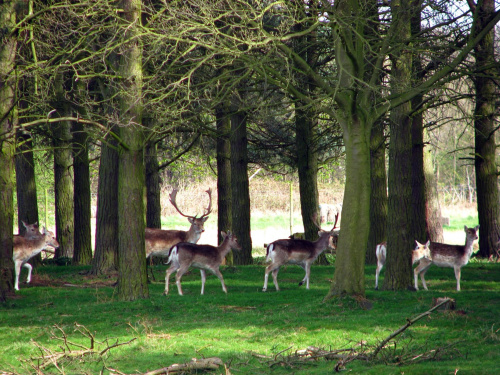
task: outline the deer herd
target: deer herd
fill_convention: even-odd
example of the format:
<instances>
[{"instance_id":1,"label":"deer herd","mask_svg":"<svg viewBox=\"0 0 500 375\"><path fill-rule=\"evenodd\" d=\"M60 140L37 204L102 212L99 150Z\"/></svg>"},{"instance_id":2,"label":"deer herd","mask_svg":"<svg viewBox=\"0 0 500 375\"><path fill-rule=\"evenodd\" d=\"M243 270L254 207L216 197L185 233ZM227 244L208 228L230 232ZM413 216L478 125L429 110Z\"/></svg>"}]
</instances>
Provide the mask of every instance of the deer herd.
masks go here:
<instances>
[{"instance_id":1,"label":"deer herd","mask_svg":"<svg viewBox=\"0 0 500 375\"><path fill-rule=\"evenodd\" d=\"M236 250L242 249L236 236L230 232L221 232L223 240L219 246L197 244L204 230L204 225L211 211L212 194L211 189L206 191L210 202L201 217L185 215L178 207L176 201L177 190L175 188L169 196L172 205L182 216L187 218L191 225L188 231L145 228L145 251L146 259L150 259L154 256L165 258L170 267L166 270L164 295L169 293L169 280L172 273L176 272L175 279L179 295L183 295L180 278L192 267L200 269L201 277L201 295L205 293L206 270L219 277L223 291L227 294L227 289L220 271L220 266L231 249ZM277 240L267 245L266 261L271 263L265 268L263 292L267 291L269 273L271 273L276 290L280 291L277 279L279 268L286 264L297 264L305 270L305 276L298 286L305 284L308 290L312 263L328 248L335 249L339 233L337 227L338 213L333 227L330 231L320 230L318 234L319 238L315 241L291 238ZM416 246L412 253L412 264L419 263L414 270L414 288L418 290L418 275L426 291L425 272L434 264L439 267L449 267L454 269L457 285L457 291L460 291L461 268L468 263L472 254L474 242L478 239L479 225L473 228L464 227L466 238L465 245L452 245L429 241L423 245L416 240ZM37 224L27 224L23 221L23 225L26 229L24 235L15 235L13 242L13 256L15 275L15 289L19 291L19 279L22 266L28 269L27 283L30 283L32 266L27 262L42 251L60 247L53 233L45 228L40 232ZM379 274L385 263L387 255L387 242L381 242L375 249L377 261L375 289L378 289ZM313 220L316 226L320 228L315 216Z\"/></svg>"}]
</instances>

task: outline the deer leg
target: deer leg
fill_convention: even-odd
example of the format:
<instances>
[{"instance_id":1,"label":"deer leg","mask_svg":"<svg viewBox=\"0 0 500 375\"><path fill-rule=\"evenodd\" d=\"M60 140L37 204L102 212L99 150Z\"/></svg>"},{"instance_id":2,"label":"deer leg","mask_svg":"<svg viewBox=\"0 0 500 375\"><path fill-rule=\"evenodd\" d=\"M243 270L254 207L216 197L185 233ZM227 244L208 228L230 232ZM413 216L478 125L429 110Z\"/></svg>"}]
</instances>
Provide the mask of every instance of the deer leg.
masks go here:
<instances>
[{"instance_id":1,"label":"deer leg","mask_svg":"<svg viewBox=\"0 0 500 375\"><path fill-rule=\"evenodd\" d=\"M27 283L30 283L31 281L32 266L28 263L26 263L22 266L28 269Z\"/></svg>"},{"instance_id":2,"label":"deer leg","mask_svg":"<svg viewBox=\"0 0 500 375\"><path fill-rule=\"evenodd\" d=\"M165 282L165 288L164 295L168 295L169 289L169 279L171 274L177 270L178 270L179 266L176 262L172 262L171 266L167 269L166 273Z\"/></svg>"},{"instance_id":3,"label":"deer leg","mask_svg":"<svg viewBox=\"0 0 500 375\"><path fill-rule=\"evenodd\" d=\"M19 279L21 271L22 262L20 261L16 261L15 264L15 290L19 290Z\"/></svg>"},{"instance_id":4,"label":"deer leg","mask_svg":"<svg viewBox=\"0 0 500 375\"><path fill-rule=\"evenodd\" d=\"M376 275L375 290L378 290L378 284L379 276L380 272L384 265L379 262L377 262ZM415 281L415 286L418 290L417 285L417 281ZM417 278L414 279L417 280Z\"/></svg>"},{"instance_id":5,"label":"deer leg","mask_svg":"<svg viewBox=\"0 0 500 375\"><path fill-rule=\"evenodd\" d=\"M268 279L269 273L275 269L276 268L274 264L270 264L270 265L266 267L265 274L265 278L264 285L262 290L263 292L267 291ZM275 284L276 286L276 283Z\"/></svg>"},{"instance_id":6,"label":"deer leg","mask_svg":"<svg viewBox=\"0 0 500 375\"><path fill-rule=\"evenodd\" d=\"M432 262L425 258L421 258L419 265L414 269L414 273L415 289L418 290L418 275L420 274L423 286L425 290L428 290L426 285L424 276L429 267L431 266Z\"/></svg>"},{"instance_id":7,"label":"deer leg","mask_svg":"<svg viewBox=\"0 0 500 375\"><path fill-rule=\"evenodd\" d=\"M189 267L189 265L186 267L180 267L177 272L176 275L176 283L178 290L179 295L183 295L182 289L181 286L181 279L184 273L186 273Z\"/></svg>"},{"instance_id":8,"label":"deer leg","mask_svg":"<svg viewBox=\"0 0 500 375\"><path fill-rule=\"evenodd\" d=\"M206 274L205 270L201 269L200 268L201 277L201 281L202 285L201 290L201 295L204 295L204 289L206 278Z\"/></svg>"},{"instance_id":9,"label":"deer leg","mask_svg":"<svg viewBox=\"0 0 500 375\"><path fill-rule=\"evenodd\" d=\"M273 281L275 285L277 291L281 290L279 288L279 287L277 279L277 275L279 270L279 266L278 268L275 268L272 272Z\"/></svg>"},{"instance_id":10,"label":"deer leg","mask_svg":"<svg viewBox=\"0 0 500 375\"><path fill-rule=\"evenodd\" d=\"M213 269L213 273L218 277L221 282L223 291L227 294L227 289L225 285L223 277L219 269L215 269L214 271Z\"/></svg>"},{"instance_id":11,"label":"deer leg","mask_svg":"<svg viewBox=\"0 0 500 375\"><path fill-rule=\"evenodd\" d=\"M459 267L454 267L455 275L457 282L457 291L460 291L460 284L461 272L461 268Z\"/></svg>"}]
</instances>

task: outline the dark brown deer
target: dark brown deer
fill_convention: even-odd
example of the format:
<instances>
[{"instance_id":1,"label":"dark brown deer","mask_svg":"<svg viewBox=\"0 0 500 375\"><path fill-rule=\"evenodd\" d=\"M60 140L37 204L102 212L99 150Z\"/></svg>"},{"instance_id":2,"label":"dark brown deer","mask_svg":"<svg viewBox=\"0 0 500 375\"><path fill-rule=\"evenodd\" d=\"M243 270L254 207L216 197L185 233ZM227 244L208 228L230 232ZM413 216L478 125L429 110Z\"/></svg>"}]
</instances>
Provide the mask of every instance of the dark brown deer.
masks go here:
<instances>
[{"instance_id":1,"label":"dark brown deer","mask_svg":"<svg viewBox=\"0 0 500 375\"><path fill-rule=\"evenodd\" d=\"M32 267L28 262L28 260L37 255L42 251L48 248L58 248L59 244L56 239L54 233L44 228L39 236L28 238L18 235L14 236L13 251L13 259L15 267L15 290L19 290L19 280L21 269L23 266L28 269L27 283L30 283L31 279Z\"/></svg>"},{"instance_id":2,"label":"dark brown deer","mask_svg":"<svg viewBox=\"0 0 500 375\"><path fill-rule=\"evenodd\" d=\"M419 264L414 270L415 289L418 289L418 275L420 275L424 289L428 291L424 276L426 272L432 264L434 264L440 267L449 267L454 268L455 275L457 283L457 291L460 291L460 286L461 268L468 263L472 254L474 242L478 239L478 235L479 225L474 228L463 227L466 234L466 240L465 245L453 245L434 242L430 242L430 247L431 259L424 258L420 260Z\"/></svg>"},{"instance_id":3,"label":"dark brown deer","mask_svg":"<svg viewBox=\"0 0 500 375\"><path fill-rule=\"evenodd\" d=\"M387 243L384 241L376 246L376 253L377 261L376 276L375 289L378 290L378 284L379 276L380 272L384 265L386 260ZM416 244L416 248L412 251L412 264L414 264L422 258L426 258L431 259L430 248L429 250L430 242L429 240L426 244L422 244L415 240Z\"/></svg>"},{"instance_id":4,"label":"dark brown deer","mask_svg":"<svg viewBox=\"0 0 500 375\"><path fill-rule=\"evenodd\" d=\"M305 271L305 278L298 284L300 286L306 283L306 289L309 289L309 285L310 269L312 264L323 251L328 248L331 241L331 237L335 235L334 230L338 220L338 213L335 218L335 222L331 231L320 230L318 233L319 239L313 242L301 239L281 239L273 242L267 246L267 252L266 261L271 261L272 263L266 267L263 291L267 291L268 277L272 271L273 281L277 291L279 291L279 287L277 279L277 275L281 266L288 263L300 265ZM320 227L316 222L318 228Z\"/></svg>"},{"instance_id":5,"label":"dark brown deer","mask_svg":"<svg viewBox=\"0 0 500 375\"><path fill-rule=\"evenodd\" d=\"M176 203L177 190L175 188L170 195L170 202L182 216L187 217L191 225L188 231L176 230L165 230L153 228L146 228L145 233L145 240L146 258L150 258L152 256L160 256L167 257L172 246L180 242L197 243L201 235L204 231L204 224L208 218L208 216L211 212L212 195L211 188L206 191L209 197L209 204L204 214L200 217L186 215L181 212Z\"/></svg>"},{"instance_id":6,"label":"dark brown deer","mask_svg":"<svg viewBox=\"0 0 500 375\"><path fill-rule=\"evenodd\" d=\"M181 278L187 272L190 267L200 268L202 285L201 288L201 294L203 296L206 277L206 271L210 271L218 277L221 282L223 291L227 294L227 289L225 285L223 277L219 269L222 262L231 249L239 250L241 249L236 236L230 233L221 232L223 239L222 243L217 247L210 245L201 245L183 242L173 246L170 252L168 262L172 265L166 270L165 285L165 290L164 294L167 295L169 291L169 279L171 274L177 271L176 276L176 282L179 295L183 295L181 284Z\"/></svg>"}]
</instances>

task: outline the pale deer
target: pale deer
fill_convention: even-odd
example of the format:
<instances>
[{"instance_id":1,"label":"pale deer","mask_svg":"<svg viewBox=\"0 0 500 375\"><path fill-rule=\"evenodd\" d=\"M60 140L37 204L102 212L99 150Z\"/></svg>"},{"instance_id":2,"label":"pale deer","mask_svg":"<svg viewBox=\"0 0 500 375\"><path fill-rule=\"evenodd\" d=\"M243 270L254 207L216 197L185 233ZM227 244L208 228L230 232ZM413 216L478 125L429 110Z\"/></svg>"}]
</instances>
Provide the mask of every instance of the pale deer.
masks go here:
<instances>
[{"instance_id":1,"label":"pale deer","mask_svg":"<svg viewBox=\"0 0 500 375\"><path fill-rule=\"evenodd\" d=\"M43 227L42 232L38 237L28 238L18 235L14 236L13 251L13 259L15 267L15 290L19 290L19 279L21 271L21 267L23 266L28 269L27 283L30 283L31 279L32 267L28 262L29 259L37 255L42 251L48 248L58 248L59 244L56 239L54 233Z\"/></svg>"},{"instance_id":2,"label":"pale deer","mask_svg":"<svg viewBox=\"0 0 500 375\"><path fill-rule=\"evenodd\" d=\"M330 246L332 236L335 236L335 229L338 219L338 213L335 218L335 222L331 231L320 230L318 233L319 237L315 242L301 239L281 239L273 242L267 246L266 261L271 261L270 265L266 267L265 274L265 279L263 288L263 292L267 291L268 277L272 271L273 281L277 291L280 291L277 279L278 272L281 266L288 263L301 266L305 271L305 278L298 284L300 286L306 283L306 289L309 289L309 285L310 269L312 264L322 252ZM316 225L320 227L317 222Z\"/></svg>"},{"instance_id":3,"label":"pale deer","mask_svg":"<svg viewBox=\"0 0 500 375\"><path fill-rule=\"evenodd\" d=\"M225 285L224 280L219 268L224 259L231 249L240 250L241 248L235 235L230 232L226 233L221 231L223 239L222 243L217 247L210 245L201 245L182 242L172 247L169 255L168 262L172 265L166 270L165 285L165 289L164 294L167 295L169 291L169 279L171 274L177 271L176 276L176 282L179 295L183 295L181 284L181 278L187 272L190 267L195 267L200 269L202 286L201 287L201 295L204 295L204 290L207 270L211 272L217 276L221 282L223 291L227 294L227 289Z\"/></svg>"},{"instance_id":4,"label":"pale deer","mask_svg":"<svg viewBox=\"0 0 500 375\"><path fill-rule=\"evenodd\" d=\"M385 264L386 260L387 242L384 241L376 246L376 253L377 263L376 274L375 289L378 290L378 284L379 276L380 272ZM430 248L429 250L430 242L429 240L426 244L422 244L415 240L416 246L412 253L412 264L414 264L422 258L426 258L431 259Z\"/></svg>"},{"instance_id":5,"label":"pale deer","mask_svg":"<svg viewBox=\"0 0 500 375\"><path fill-rule=\"evenodd\" d=\"M468 263L472 254L474 242L478 239L478 235L479 225L474 228L463 227L466 234L466 240L465 245L453 245L434 242L431 242L430 247L431 259L424 258L420 260L419 264L414 270L415 289L418 289L418 275L420 275L424 289L428 291L424 276L426 272L432 264L434 264L440 267L449 267L454 268L455 275L457 283L457 291L460 291L460 286L461 268Z\"/></svg>"},{"instance_id":6,"label":"pale deer","mask_svg":"<svg viewBox=\"0 0 500 375\"><path fill-rule=\"evenodd\" d=\"M180 242L197 243L201 235L204 231L204 224L208 218L208 216L211 212L211 205L212 201L211 196L211 188L206 191L209 197L209 204L205 212L201 217L185 215L181 212L176 203L177 190L174 189L170 195L170 202L182 216L187 217L191 225L188 231L176 230L165 230L153 228L146 228L145 233L145 242L146 258L150 258L153 256L158 256L167 257L172 246Z\"/></svg>"},{"instance_id":7,"label":"pale deer","mask_svg":"<svg viewBox=\"0 0 500 375\"><path fill-rule=\"evenodd\" d=\"M25 231L22 235L26 238L33 238L41 236L41 232L40 234L38 223L30 224L26 224L26 222L22 221L23 226L25 227Z\"/></svg>"}]
</instances>

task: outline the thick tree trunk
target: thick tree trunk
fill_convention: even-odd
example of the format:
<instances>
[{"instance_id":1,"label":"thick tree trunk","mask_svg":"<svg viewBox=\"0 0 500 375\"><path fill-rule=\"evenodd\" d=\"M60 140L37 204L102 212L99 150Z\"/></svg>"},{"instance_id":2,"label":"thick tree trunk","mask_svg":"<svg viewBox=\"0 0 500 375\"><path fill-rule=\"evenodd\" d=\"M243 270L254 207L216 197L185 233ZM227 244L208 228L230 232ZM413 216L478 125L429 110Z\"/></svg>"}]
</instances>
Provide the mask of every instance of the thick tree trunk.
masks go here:
<instances>
[{"instance_id":1,"label":"thick tree trunk","mask_svg":"<svg viewBox=\"0 0 500 375\"><path fill-rule=\"evenodd\" d=\"M16 25L15 1L5 1L0 7L0 22L5 29L0 46L0 166L0 282L0 302L6 302L7 293L14 291L14 276L13 272L14 266L12 258L13 244L13 214L14 208L13 204L14 184L14 142L15 138L14 127L17 122L15 107L15 82L14 65L17 46L16 33L10 34L11 29Z\"/></svg>"},{"instance_id":2,"label":"thick tree trunk","mask_svg":"<svg viewBox=\"0 0 500 375\"><path fill-rule=\"evenodd\" d=\"M234 264L241 265L253 264L252 251L252 242L250 234L250 199L249 192L248 167L247 142L246 117L246 113L233 113L231 116L231 141L230 145L231 161L231 183L232 205L232 228L237 237L242 249L238 251L234 251Z\"/></svg>"},{"instance_id":3,"label":"thick tree trunk","mask_svg":"<svg viewBox=\"0 0 500 375\"><path fill-rule=\"evenodd\" d=\"M98 183L97 210L95 244L95 251L90 273L94 275L106 274L117 270L118 264L118 203L117 199L118 193L118 155L116 149L116 141L109 135L106 140L101 144L101 152Z\"/></svg>"},{"instance_id":4,"label":"thick tree trunk","mask_svg":"<svg viewBox=\"0 0 500 375\"><path fill-rule=\"evenodd\" d=\"M365 296L365 279L364 274L366 245L368 240L370 224L370 188L371 184L370 169L370 142L368 125L361 123L357 118L351 118L349 124L344 124L344 141L346 153L346 181L343 204L341 229L342 234L339 238L335 266L334 279L329 292L326 298L345 295L344 294ZM356 223L356 225L349 225L349 223Z\"/></svg>"},{"instance_id":5,"label":"thick tree trunk","mask_svg":"<svg viewBox=\"0 0 500 375\"><path fill-rule=\"evenodd\" d=\"M136 38L132 38L137 31L141 18L141 0L123 0L121 5L126 23L124 27L126 28L125 37L131 39L123 47L120 74L123 78L121 89L119 93L121 126L119 135L121 140L118 163L118 281L117 289L119 299L129 301L149 297L147 278L145 250L145 208L144 204L145 182L144 151L145 143L142 125L142 46L140 40Z\"/></svg>"},{"instance_id":6,"label":"thick tree trunk","mask_svg":"<svg viewBox=\"0 0 500 375\"><path fill-rule=\"evenodd\" d=\"M412 126L411 111L411 102L407 102L391 110L390 119L389 170L388 187L388 230L386 268L384 282L384 289L395 290L404 290L412 286L412 279L411 251L414 247L416 232L416 221L414 205L424 205L423 196L414 197L412 186L414 176L412 172L413 162ZM407 50L403 50L398 54L393 54L392 59L391 92L395 95L405 92L411 86L412 68L412 54ZM411 11L410 4L412 0L408 0L394 5L392 9L393 19L397 26L398 34L401 41L409 40L411 33L410 21Z\"/></svg>"},{"instance_id":7,"label":"thick tree trunk","mask_svg":"<svg viewBox=\"0 0 500 375\"><path fill-rule=\"evenodd\" d=\"M231 123L229 113L223 105L217 107L215 114L216 118L217 134L216 146L217 150L217 186L218 208L218 217L217 221L218 233L218 243L222 243L223 239L220 233L224 231L232 230L232 210L231 187L231 156L230 143ZM226 264L233 265L233 254L231 251L226 257Z\"/></svg>"},{"instance_id":8,"label":"thick tree trunk","mask_svg":"<svg viewBox=\"0 0 500 375\"><path fill-rule=\"evenodd\" d=\"M370 207L370 229L368 243L366 251L366 264L376 264L377 261L375 251L377 245L387 239L387 184L386 161L386 146L383 123L379 120L372 128L370 144L371 166L371 184Z\"/></svg>"},{"instance_id":9,"label":"thick tree trunk","mask_svg":"<svg viewBox=\"0 0 500 375\"><path fill-rule=\"evenodd\" d=\"M491 78L496 75L494 68L487 68L496 65L494 52L495 38L495 33L493 29L481 40L474 50L476 61L475 71L481 72L474 79L476 94L476 104L474 114L475 140L475 162L478 216L480 228L479 235L479 256L486 258L493 254L500 237L500 208L498 186L498 170L495 159L496 153L496 145L494 133L496 129L496 101L497 97L495 80ZM495 0L485 0L477 5L481 7L475 11L478 15L477 24L477 32L481 31L495 12Z\"/></svg>"},{"instance_id":10,"label":"thick tree trunk","mask_svg":"<svg viewBox=\"0 0 500 375\"><path fill-rule=\"evenodd\" d=\"M91 230L91 200L90 177L90 171L88 149L88 134L81 123L74 122L73 125L73 158L74 180L74 243L73 264L78 265L87 265L91 264L92 258Z\"/></svg>"}]
</instances>

